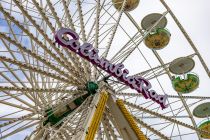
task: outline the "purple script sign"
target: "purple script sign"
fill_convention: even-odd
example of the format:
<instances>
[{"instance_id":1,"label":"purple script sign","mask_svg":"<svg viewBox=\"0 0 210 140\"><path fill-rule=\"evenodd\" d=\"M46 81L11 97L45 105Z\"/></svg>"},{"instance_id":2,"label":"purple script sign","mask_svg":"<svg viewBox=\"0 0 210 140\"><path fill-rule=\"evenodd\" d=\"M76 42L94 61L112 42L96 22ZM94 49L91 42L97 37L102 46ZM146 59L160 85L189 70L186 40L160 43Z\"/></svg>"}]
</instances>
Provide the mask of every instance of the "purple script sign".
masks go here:
<instances>
[{"instance_id":1,"label":"purple script sign","mask_svg":"<svg viewBox=\"0 0 210 140\"><path fill-rule=\"evenodd\" d=\"M84 44L80 46L78 41L80 36L70 29L64 28L60 28L55 35L55 39L58 44L69 49L79 55L93 64L96 65L111 75L115 77L119 80L124 83L128 86L140 93L147 99L151 99L156 102L160 105L162 109L166 108L169 105L166 105L167 95L159 95L153 90L151 90L151 85L149 81L139 76L126 76L130 73L127 69L123 69L124 65L120 63L118 64L112 64L107 60L104 58L99 58L98 54L98 50L95 48L93 48L92 44L88 43L84 43ZM63 38L64 33L65 34L68 34L73 38L69 40L68 41Z\"/></svg>"}]
</instances>

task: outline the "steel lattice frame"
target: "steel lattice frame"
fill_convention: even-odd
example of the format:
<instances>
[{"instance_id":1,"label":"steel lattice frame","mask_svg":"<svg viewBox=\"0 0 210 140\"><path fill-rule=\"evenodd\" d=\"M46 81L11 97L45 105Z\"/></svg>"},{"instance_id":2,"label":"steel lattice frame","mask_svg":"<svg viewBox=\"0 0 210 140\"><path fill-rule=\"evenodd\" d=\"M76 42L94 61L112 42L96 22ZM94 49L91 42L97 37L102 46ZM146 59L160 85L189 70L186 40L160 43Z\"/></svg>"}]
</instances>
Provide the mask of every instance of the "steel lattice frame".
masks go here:
<instances>
[{"instance_id":1,"label":"steel lattice frame","mask_svg":"<svg viewBox=\"0 0 210 140\"><path fill-rule=\"evenodd\" d=\"M41 1L31 0L0 0L0 20L6 27L0 31L0 103L1 107L0 112L0 138L4 138L16 136L20 134L27 139L32 139L33 135L38 132L42 132L42 137L48 139L70 139L85 129L85 119L91 111L94 105L95 98L91 96L78 108L63 120L62 126L58 129L54 126L47 125L43 127L44 115L44 111L50 107L61 107L82 95L86 94L84 88L86 83L91 80L99 82L109 74L101 70L67 49L62 47L55 43L54 35L57 30L62 27L70 28L80 35L80 44L87 42L92 43L94 47L100 50L100 55L105 57L113 63L123 63L127 66L133 61L141 58L149 69L140 69L134 70L130 75L138 75L150 80L156 80L158 86L162 94L168 94L169 107L163 111L152 101L144 99L141 94L135 93L126 86L110 76L107 84L115 91L110 94L118 98L123 99L126 106L135 119L138 125L146 136L152 140L159 139L171 139L175 138L182 139L192 136L201 139L199 133L201 132L196 125L197 123L192 114L193 105L197 104L204 101L209 101L210 97L198 96L193 96L171 95L165 91L161 83L158 78L162 76L168 75L168 82L172 76L168 69L171 62L164 62L157 51L152 50L151 54L159 63L159 65L151 65L148 60L150 56L145 55L142 51L144 37L151 31L154 26L147 32L143 31L137 21L133 18L132 13L124 12L124 7L118 12L113 6L112 1L108 0L51 0ZM96 134L95 139L123 139L115 123L112 119L112 112L106 107L100 125ZM165 7L166 11L162 12L163 16L170 14L192 48L194 52L185 57L197 57L205 70L210 77L210 72L201 55L184 29L164 0L159 1ZM125 21L129 24L131 29L126 27ZM121 35L123 35L123 42L119 42ZM142 57L135 57L138 55Z\"/></svg>"}]
</instances>

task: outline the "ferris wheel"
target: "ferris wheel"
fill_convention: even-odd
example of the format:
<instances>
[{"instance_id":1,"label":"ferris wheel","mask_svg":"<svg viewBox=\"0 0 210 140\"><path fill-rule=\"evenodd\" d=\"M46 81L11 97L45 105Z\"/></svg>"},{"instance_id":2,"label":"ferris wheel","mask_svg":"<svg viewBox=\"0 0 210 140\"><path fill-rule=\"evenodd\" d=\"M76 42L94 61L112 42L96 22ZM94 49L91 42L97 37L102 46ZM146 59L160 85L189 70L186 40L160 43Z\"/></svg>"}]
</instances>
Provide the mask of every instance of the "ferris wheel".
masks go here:
<instances>
[{"instance_id":1,"label":"ferris wheel","mask_svg":"<svg viewBox=\"0 0 210 140\"><path fill-rule=\"evenodd\" d=\"M210 98L207 94L208 90L203 93L202 82L209 80L210 71L202 55L187 32L165 0L156 1L161 8L155 8L151 6L150 10L144 8L144 1L134 0L48 0L44 1L30 0L0 0L0 7L0 126L0 139L11 140L94 140L149 140L168 139L193 140L210 139Z\"/></svg>"}]
</instances>

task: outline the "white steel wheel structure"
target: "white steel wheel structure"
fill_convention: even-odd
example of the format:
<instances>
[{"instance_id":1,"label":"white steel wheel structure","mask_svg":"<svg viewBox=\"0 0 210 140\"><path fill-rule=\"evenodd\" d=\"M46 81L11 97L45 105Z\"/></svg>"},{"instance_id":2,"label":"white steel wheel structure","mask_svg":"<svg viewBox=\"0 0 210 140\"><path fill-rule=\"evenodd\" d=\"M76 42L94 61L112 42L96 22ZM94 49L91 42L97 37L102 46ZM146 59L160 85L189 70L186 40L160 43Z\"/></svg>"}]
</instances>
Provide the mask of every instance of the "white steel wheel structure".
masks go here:
<instances>
[{"instance_id":1,"label":"white steel wheel structure","mask_svg":"<svg viewBox=\"0 0 210 140\"><path fill-rule=\"evenodd\" d=\"M158 1L134 0L0 0L0 139L11 140L81 140L119 140L133 140L137 139L144 140L172 139L176 140L203 139L201 134L210 135L210 131L201 129L197 126L203 119L193 116L193 109L200 104L210 101L210 96L206 93L210 92L204 83L209 82L210 71L205 61L190 37L165 0ZM145 99L142 95L122 81L81 56L56 42L55 36L61 28L71 29L79 36L77 44L79 46L85 43L90 43L98 52L99 57L108 60L110 64L116 64L122 63L129 72L129 76L139 76L149 80L153 89L160 95L167 95L168 108L162 109L159 104L151 99ZM145 37L154 31L161 19L167 20L166 28L170 30L171 35L169 44L164 48L160 50L151 49L145 46L144 41ZM173 88L172 81L176 75L170 71L170 67L179 71L183 68L184 73L180 77L185 78L189 69L197 74L197 80L199 80L199 87L188 94L177 93ZM162 14L161 18L153 22L151 27L145 31L141 26L141 19L152 13L158 13ZM183 62L184 67L173 62L181 57L190 58L191 66ZM66 35L61 36L63 40L69 41L72 36ZM145 10L145 6L150 9Z\"/></svg>"}]
</instances>

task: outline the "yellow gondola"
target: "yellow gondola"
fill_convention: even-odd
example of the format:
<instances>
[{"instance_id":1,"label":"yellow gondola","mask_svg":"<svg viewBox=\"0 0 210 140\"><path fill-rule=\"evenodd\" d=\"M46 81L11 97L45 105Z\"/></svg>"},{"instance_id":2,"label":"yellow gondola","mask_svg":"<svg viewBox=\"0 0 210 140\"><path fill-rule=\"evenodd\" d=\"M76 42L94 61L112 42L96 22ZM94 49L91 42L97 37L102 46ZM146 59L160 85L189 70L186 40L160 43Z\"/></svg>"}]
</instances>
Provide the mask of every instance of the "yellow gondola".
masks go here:
<instances>
[{"instance_id":1,"label":"yellow gondola","mask_svg":"<svg viewBox=\"0 0 210 140\"><path fill-rule=\"evenodd\" d=\"M138 5L140 0L127 0L124 10L125 11L129 11L127 12L134 10ZM112 0L114 7L119 11L122 7L124 0Z\"/></svg>"},{"instance_id":2,"label":"yellow gondola","mask_svg":"<svg viewBox=\"0 0 210 140\"><path fill-rule=\"evenodd\" d=\"M199 129L200 127L200 129L205 131L210 132L210 120L207 120L205 121L198 126ZM210 139L210 135L209 134L201 133L201 137L205 139Z\"/></svg>"},{"instance_id":3,"label":"yellow gondola","mask_svg":"<svg viewBox=\"0 0 210 140\"><path fill-rule=\"evenodd\" d=\"M146 46L149 48L159 50L157 49L161 49L168 45L168 42L169 44L171 34L166 29L162 28L159 28L157 29L153 32L150 33L146 36L144 41Z\"/></svg>"}]
</instances>

